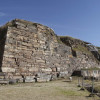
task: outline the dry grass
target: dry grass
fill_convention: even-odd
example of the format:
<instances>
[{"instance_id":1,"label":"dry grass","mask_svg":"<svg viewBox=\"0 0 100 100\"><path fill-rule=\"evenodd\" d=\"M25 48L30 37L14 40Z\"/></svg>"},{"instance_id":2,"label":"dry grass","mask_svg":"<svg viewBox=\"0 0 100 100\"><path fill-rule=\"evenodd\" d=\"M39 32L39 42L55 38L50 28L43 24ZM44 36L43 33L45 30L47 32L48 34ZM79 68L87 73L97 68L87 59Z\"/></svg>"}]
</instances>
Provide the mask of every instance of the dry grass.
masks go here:
<instances>
[{"instance_id":1,"label":"dry grass","mask_svg":"<svg viewBox=\"0 0 100 100\"><path fill-rule=\"evenodd\" d=\"M1 84L0 89L0 100L99 100L98 97L93 97L95 98L89 97L88 98L89 92L85 90L86 91L80 91L80 89L81 88L77 87L77 81L71 82L67 82L64 80L58 80L60 81L55 81L44 83L28 83L24 84L20 83L22 84L10 85L2 86Z\"/></svg>"}]
</instances>

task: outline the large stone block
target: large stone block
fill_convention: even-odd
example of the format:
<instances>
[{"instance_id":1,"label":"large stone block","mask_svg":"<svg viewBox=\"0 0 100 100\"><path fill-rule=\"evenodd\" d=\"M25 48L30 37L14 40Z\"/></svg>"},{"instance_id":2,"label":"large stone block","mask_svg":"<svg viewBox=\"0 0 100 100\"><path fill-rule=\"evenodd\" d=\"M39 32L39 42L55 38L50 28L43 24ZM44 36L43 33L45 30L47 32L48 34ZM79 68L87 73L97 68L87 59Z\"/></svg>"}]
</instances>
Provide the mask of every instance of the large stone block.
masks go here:
<instances>
[{"instance_id":1,"label":"large stone block","mask_svg":"<svg viewBox=\"0 0 100 100\"><path fill-rule=\"evenodd\" d=\"M30 70L28 71L33 72L38 72L38 68L34 67L32 67L28 69Z\"/></svg>"},{"instance_id":2,"label":"large stone block","mask_svg":"<svg viewBox=\"0 0 100 100\"><path fill-rule=\"evenodd\" d=\"M52 72L52 69L50 68L42 68L41 71L44 72Z\"/></svg>"},{"instance_id":3,"label":"large stone block","mask_svg":"<svg viewBox=\"0 0 100 100\"><path fill-rule=\"evenodd\" d=\"M64 78L68 75L68 71L63 71L65 72L60 72L60 73L59 77Z\"/></svg>"},{"instance_id":4,"label":"large stone block","mask_svg":"<svg viewBox=\"0 0 100 100\"><path fill-rule=\"evenodd\" d=\"M26 76L25 81L26 83L35 82L34 76Z\"/></svg>"},{"instance_id":5,"label":"large stone block","mask_svg":"<svg viewBox=\"0 0 100 100\"><path fill-rule=\"evenodd\" d=\"M39 60L37 58L36 62L39 63L45 63L45 60L41 60L43 59Z\"/></svg>"},{"instance_id":6,"label":"large stone block","mask_svg":"<svg viewBox=\"0 0 100 100\"><path fill-rule=\"evenodd\" d=\"M7 73L8 72L15 72L16 69L15 68L3 67L2 66L2 71Z\"/></svg>"}]
</instances>

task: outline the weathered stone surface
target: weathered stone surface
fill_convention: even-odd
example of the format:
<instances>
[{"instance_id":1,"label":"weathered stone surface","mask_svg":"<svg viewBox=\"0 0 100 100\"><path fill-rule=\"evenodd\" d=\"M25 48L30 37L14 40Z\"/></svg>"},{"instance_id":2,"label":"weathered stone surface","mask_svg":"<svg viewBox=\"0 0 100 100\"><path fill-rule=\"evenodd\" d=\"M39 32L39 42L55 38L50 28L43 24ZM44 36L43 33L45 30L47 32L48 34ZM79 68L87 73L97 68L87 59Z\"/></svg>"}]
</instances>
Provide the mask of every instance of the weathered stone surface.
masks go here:
<instances>
[{"instance_id":1,"label":"weathered stone surface","mask_svg":"<svg viewBox=\"0 0 100 100\"><path fill-rule=\"evenodd\" d=\"M42 70L41 68L42 72L52 72L52 69L50 68L42 68Z\"/></svg>"},{"instance_id":2,"label":"weathered stone surface","mask_svg":"<svg viewBox=\"0 0 100 100\"><path fill-rule=\"evenodd\" d=\"M38 82L47 82L51 80L51 75L49 74L42 73L38 73L37 83Z\"/></svg>"},{"instance_id":3,"label":"weathered stone surface","mask_svg":"<svg viewBox=\"0 0 100 100\"><path fill-rule=\"evenodd\" d=\"M27 83L31 82L35 82L34 77L35 76L26 76L25 81Z\"/></svg>"},{"instance_id":4,"label":"weathered stone surface","mask_svg":"<svg viewBox=\"0 0 100 100\"><path fill-rule=\"evenodd\" d=\"M28 71L33 72L38 72L38 68L34 67L32 67L28 69L30 70Z\"/></svg>"},{"instance_id":5,"label":"weathered stone surface","mask_svg":"<svg viewBox=\"0 0 100 100\"><path fill-rule=\"evenodd\" d=\"M3 67L2 70L4 72L15 72L15 68Z\"/></svg>"},{"instance_id":6,"label":"weathered stone surface","mask_svg":"<svg viewBox=\"0 0 100 100\"><path fill-rule=\"evenodd\" d=\"M20 79L20 81L23 81L21 77L26 77L25 83L26 82L34 82L33 76L38 75L38 81L48 81L52 79L50 78L55 79L61 77L65 77L72 74L73 71L78 69L78 70L86 67L90 68L95 66L95 67L99 66L99 61L97 61L91 52L86 48L88 43L80 40L75 40L71 38L70 39L68 38L61 37L59 38L54 32L54 31L46 26L39 24L26 21L17 19L15 19L4 26L0 28L0 65L1 71L7 73L8 75L8 77L12 77L15 79ZM81 47L82 47L82 51L80 51L80 48L78 48ZM78 47L76 46L80 45ZM17 77L21 76L20 77L20 78ZM32 75L32 79L31 77Z\"/></svg>"}]
</instances>

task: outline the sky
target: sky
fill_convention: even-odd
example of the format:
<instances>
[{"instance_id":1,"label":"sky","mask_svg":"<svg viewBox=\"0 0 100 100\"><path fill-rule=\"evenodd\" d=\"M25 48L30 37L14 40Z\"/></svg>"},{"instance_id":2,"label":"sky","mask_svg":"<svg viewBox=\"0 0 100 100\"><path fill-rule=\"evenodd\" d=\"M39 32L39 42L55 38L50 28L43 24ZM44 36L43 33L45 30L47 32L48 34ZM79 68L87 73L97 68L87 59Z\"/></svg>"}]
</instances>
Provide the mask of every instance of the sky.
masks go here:
<instances>
[{"instance_id":1,"label":"sky","mask_svg":"<svg viewBox=\"0 0 100 100\"><path fill-rule=\"evenodd\" d=\"M9 21L10 21L16 18L30 21L39 23L47 26L53 29L57 35L65 36L69 36L83 40L91 43L96 46L100 46L100 0L8 0L1 0L0 3L0 26L3 25Z\"/></svg>"}]
</instances>

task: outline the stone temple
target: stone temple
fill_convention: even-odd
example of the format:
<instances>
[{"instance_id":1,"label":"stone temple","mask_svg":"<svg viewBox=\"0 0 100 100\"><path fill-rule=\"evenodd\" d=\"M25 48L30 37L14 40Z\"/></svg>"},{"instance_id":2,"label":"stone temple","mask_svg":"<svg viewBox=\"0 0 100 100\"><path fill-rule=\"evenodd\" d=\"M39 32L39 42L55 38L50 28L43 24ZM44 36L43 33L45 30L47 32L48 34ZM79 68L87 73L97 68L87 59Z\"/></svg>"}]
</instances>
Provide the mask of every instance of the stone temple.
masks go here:
<instances>
[{"instance_id":1,"label":"stone temple","mask_svg":"<svg viewBox=\"0 0 100 100\"><path fill-rule=\"evenodd\" d=\"M76 39L74 39L70 37L57 36L54 32L53 30L48 27L41 24L35 23L30 22L28 21L17 19L15 19L1 27L0 28L0 71L6 74L6 78L19 79L19 80L24 76L26 79L26 81L32 81L37 74L38 78L38 81L48 81L52 78L51 77L54 79L61 78L69 76L74 72L72 71L78 70L82 68L89 67L87 68L99 66L99 58L98 60L90 50L89 52L88 45L89 43Z\"/></svg>"}]
</instances>

